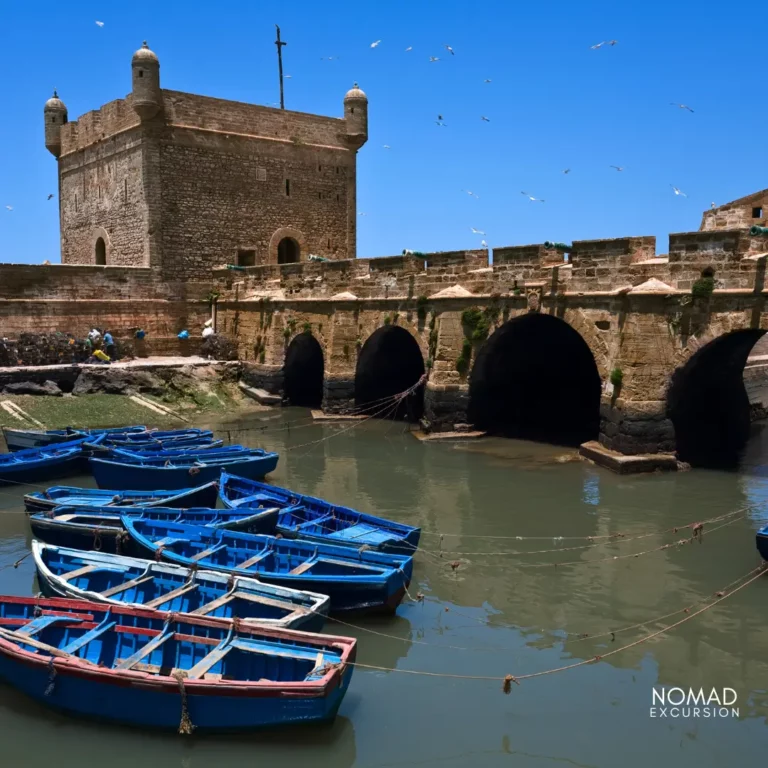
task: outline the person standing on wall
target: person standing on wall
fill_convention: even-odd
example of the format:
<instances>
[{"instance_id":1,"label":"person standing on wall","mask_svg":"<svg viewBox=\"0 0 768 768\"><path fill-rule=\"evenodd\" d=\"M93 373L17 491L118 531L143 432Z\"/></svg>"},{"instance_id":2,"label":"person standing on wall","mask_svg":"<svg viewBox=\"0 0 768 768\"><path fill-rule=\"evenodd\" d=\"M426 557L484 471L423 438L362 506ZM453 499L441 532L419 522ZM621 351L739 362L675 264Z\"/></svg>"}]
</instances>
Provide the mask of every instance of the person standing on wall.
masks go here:
<instances>
[{"instance_id":1,"label":"person standing on wall","mask_svg":"<svg viewBox=\"0 0 768 768\"><path fill-rule=\"evenodd\" d=\"M110 330L106 330L103 337L106 353L112 361L117 360L117 348Z\"/></svg>"}]
</instances>

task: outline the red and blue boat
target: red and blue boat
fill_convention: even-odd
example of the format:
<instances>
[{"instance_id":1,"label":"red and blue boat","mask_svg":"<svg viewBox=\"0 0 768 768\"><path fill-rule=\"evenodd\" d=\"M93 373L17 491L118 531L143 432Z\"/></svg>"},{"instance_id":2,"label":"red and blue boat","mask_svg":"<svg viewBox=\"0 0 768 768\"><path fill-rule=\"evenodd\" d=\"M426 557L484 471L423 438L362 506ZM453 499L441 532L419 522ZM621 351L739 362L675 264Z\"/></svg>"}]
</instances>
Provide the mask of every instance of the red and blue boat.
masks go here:
<instances>
[{"instance_id":1,"label":"red and blue boat","mask_svg":"<svg viewBox=\"0 0 768 768\"><path fill-rule=\"evenodd\" d=\"M73 600L0 596L0 679L38 702L71 715L151 729L174 730L186 734L199 731L244 731L293 724L329 721L335 717L352 677L356 648L355 639L256 626L239 622Z\"/></svg>"}]
</instances>

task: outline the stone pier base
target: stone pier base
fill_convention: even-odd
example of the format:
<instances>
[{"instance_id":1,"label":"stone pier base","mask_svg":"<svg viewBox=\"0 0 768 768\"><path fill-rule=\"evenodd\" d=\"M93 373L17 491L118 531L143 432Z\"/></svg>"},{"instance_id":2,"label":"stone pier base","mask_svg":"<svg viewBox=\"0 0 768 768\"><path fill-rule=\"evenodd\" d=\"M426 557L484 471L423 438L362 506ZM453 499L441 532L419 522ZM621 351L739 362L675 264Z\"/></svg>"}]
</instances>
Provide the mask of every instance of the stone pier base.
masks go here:
<instances>
[{"instance_id":1,"label":"stone pier base","mask_svg":"<svg viewBox=\"0 0 768 768\"><path fill-rule=\"evenodd\" d=\"M597 441L591 441L580 446L579 454L598 465L621 474L627 474L660 471L677 471L680 466L674 454L666 453L631 455L626 455L606 448Z\"/></svg>"},{"instance_id":2,"label":"stone pier base","mask_svg":"<svg viewBox=\"0 0 768 768\"><path fill-rule=\"evenodd\" d=\"M666 414L666 402L661 400L645 401L628 401L618 398L614 401L608 397L603 397L601 404L600 434L599 441L602 446L618 453L628 455L667 453L675 453L675 433L673 424Z\"/></svg>"},{"instance_id":3,"label":"stone pier base","mask_svg":"<svg viewBox=\"0 0 768 768\"><path fill-rule=\"evenodd\" d=\"M282 367L258 363L252 363L244 362L242 369L242 379L245 384L251 387L265 390L269 393L274 394L283 394L283 389L284 377Z\"/></svg>"},{"instance_id":4,"label":"stone pier base","mask_svg":"<svg viewBox=\"0 0 768 768\"><path fill-rule=\"evenodd\" d=\"M455 424L466 423L469 398L469 389L467 385L437 385L427 381L424 394L424 419L428 424L430 432L449 432L453 430Z\"/></svg>"},{"instance_id":5,"label":"stone pier base","mask_svg":"<svg viewBox=\"0 0 768 768\"><path fill-rule=\"evenodd\" d=\"M337 414L349 411L355 407L355 386L354 377L350 378L343 377L335 378L325 377L323 384L323 389L322 412L329 414Z\"/></svg>"}]
</instances>

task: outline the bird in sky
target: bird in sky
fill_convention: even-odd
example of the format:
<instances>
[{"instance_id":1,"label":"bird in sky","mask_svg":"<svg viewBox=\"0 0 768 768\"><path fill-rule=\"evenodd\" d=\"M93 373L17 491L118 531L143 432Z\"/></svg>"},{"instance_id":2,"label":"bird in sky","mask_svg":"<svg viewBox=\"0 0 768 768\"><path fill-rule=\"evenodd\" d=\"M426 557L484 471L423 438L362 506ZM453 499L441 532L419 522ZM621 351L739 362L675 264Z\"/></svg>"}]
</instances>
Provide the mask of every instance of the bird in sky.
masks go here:
<instances>
[{"instance_id":1,"label":"bird in sky","mask_svg":"<svg viewBox=\"0 0 768 768\"><path fill-rule=\"evenodd\" d=\"M444 44L444 48L453 55L455 55L455 53L451 46L447 44Z\"/></svg>"},{"instance_id":2,"label":"bird in sky","mask_svg":"<svg viewBox=\"0 0 768 768\"><path fill-rule=\"evenodd\" d=\"M441 127L445 127L448 125L441 121L436 121L436 124Z\"/></svg>"},{"instance_id":3,"label":"bird in sky","mask_svg":"<svg viewBox=\"0 0 768 768\"><path fill-rule=\"evenodd\" d=\"M567 168L563 170L562 173L567 175L568 174L569 174L571 170L570 168Z\"/></svg>"},{"instance_id":4,"label":"bird in sky","mask_svg":"<svg viewBox=\"0 0 768 768\"><path fill-rule=\"evenodd\" d=\"M608 42L607 44L611 46L615 46L618 42L619 41L614 39L609 41Z\"/></svg>"},{"instance_id":5,"label":"bird in sky","mask_svg":"<svg viewBox=\"0 0 768 768\"><path fill-rule=\"evenodd\" d=\"M370 46L372 49L377 47L380 45L381 41L382 40L377 40L370 44Z\"/></svg>"},{"instance_id":6,"label":"bird in sky","mask_svg":"<svg viewBox=\"0 0 768 768\"><path fill-rule=\"evenodd\" d=\"M98 27L103 28L104 26L104 22L102 21L96 20L95 23Z\"/></svg>"},{"instance_id":7,"label":"bird in sky","mask_svg":"<svg viewBox=\"0 0 768 768\"><path fill-rule=\"evenodd\" d=\"M6 205L5 207L8 211L12 211L13 210L13 206L9 205Z\"/></svg>"},{"instance_id":8,"label":"bird in sky","mask_svg":"<svg viewBox=\"0 0 768 768\"><path fill-rule=\"evenodd\" d=\"M429 59L430 63L434 63L435 62L440 61L439 57L430 56Z\"/></svg>"},{"instance_id":9,"label":"bird in sky","mask_svg":"<svg viewBox=\"0 0 768 768\"><path fill-rule=\"evenodd\" d=\"M365 212L358 212L358 215L361 216L365 216L368 214Z\"/></svg>"},{"instance_id":10,"label":"bird in sky","mask_svg":"<svg viewBox=\"0 0 768 768\"><path fill-rule=\"evenodd\" d=\"M405 52L409 52L413 50L413 46L408 46L405 50Z\"/></svg>"},{"instance_id":11,"label":"bird in sky","mask_svg":"<svg viewBox=\"0 0 768 768\"><path fill-rule=\"evenodd\" d=\"M683 192L678 188L673 185L669 185L672 186L675 196L680 196L687 197L687 194Z\"/></svg>"},{"instance_id":12,"label":"bird in sky","mask_svg":"<svg viewBox=\"0 0 768 768\"><path fill-rule=\"evenodd\" d=\"M545 202L545 200L536 198L526 192L521 192L524 196L528 197L529 200L533 202Z\"/></svg>"},{"instance_id":13,"label":"bird in sky","mask_svg":"<svg viewBox=\"0 0 768 768\"><path fill-rule=\"evenodd\" d=\"M391 149L391 146L386 144L382 146L384 147L383 148L387 150Z\"/></svg>"},{"instance_id":14,"label":"bird in sky","mask_svg":"<svg viewBox=\"0 0 768 768\"><path fill-rule=\"evenodd\" d=\"M472 233L478 235L485 235L487 234L483 231L470 227Z\"/></svg>"},{"instance_id":15,"label":"bird in sky","mask_svg":"<svg viewBox=\"0 0 768 768\"><path fill-rule=\"evenodd\" d=\"M479 196L477 195L473 192L469 190L461 190L465 192L470 196L479 199Z\"/></svg>"},{"instance_id":16,"label":"bird in sky","mask_svg":"<svg viewBox=\"0 0 768 768\"><path fill-rule=\"evenodd\" d=\"M325 60L330 61L339 59L341 57L335 56L330 56L326 57L321 57L321 60Z\"/></svg>"},{"instance_id":17,"label":"bird in sky","mask_svg":"<svg viewBox=\"0 0 768 768\"><path fill-rule=\"evenodd\" d=\"M493 81L490 79L485 79L484 82L485 84L489 84Z\"/></svg>"},{"instance_id":18,"label":"bird in sky","mask_svg":"<svg viewBox=\"0 0 768 768\"><path fill-rule=\"evenodd\" d=\"M285 77L283 78L287 79L291 79L292 77L291 75L287 74L283 76Z\"/></svg>"},{"instance_id":19,"label":"bird in sky","mask_svg":"<svg viewBox=\"0 0 768 768\"><path fill-rule=\"evenodd\" d=\"M490 122L490 120L489 118L485 116L481 116L481 120L486 122Z\"/></svg>"},{"instance_id":20,"label":"bird in sky","mask_svg":"<svg viewBox=\"0 0 768 768\"><path fill-rule=\"evenodd\" d=\"M716 205L714 201L710 204L711 209L715 209L716 207Z\"/></svg>"},{"instance_id":21,"label":"bird in sky","mask_svg":"<svg viewBox=\"0 0 768 768\"><path fill-rule=\"evenodd\" d=\"M47 200L51 200L54 196L53 192L47 195Z\"/></svg>"},{"instance_id":22,"label":"bird in sky","mask_svg":"<svg viewBox=\"0 0 768 768\"><path fill-rule=\"evenodd\" d=\"M625 169L623 167L612 165L611 165L608 167L614 168L617 172L621 172Z\"/></svg>"},{"instance_id":23,"label":"bird in sky","mask_svg":"<svg viewBox=\"0 0 768 768\"><path fill-rule=\"evenodd\" d=\"M607 43L603 41L590 47L591 50L595 50L599 49Z\"/></svg>"},{"instance_id":24,"label":"bird in sky","mask_svg":"<svg viewBox=\"0 0 768 768\"><path fill-rule=\"evenodd\" d=\"M670 105L676 106L679 108L687 110L692 113L694 113L694 110L687 105L683 104L679 104L671 101Z\"/></svg>"},{"instance_id":25,"label":"bird in sky","mask_svg":"<svg viewBox=\"0 0 768 768\"><path fill-rule=\"evenodd\" d=\"M488 246L488 245L485 239L481 240L481 247L487 248Z\"/></svg>"}]
</instances>

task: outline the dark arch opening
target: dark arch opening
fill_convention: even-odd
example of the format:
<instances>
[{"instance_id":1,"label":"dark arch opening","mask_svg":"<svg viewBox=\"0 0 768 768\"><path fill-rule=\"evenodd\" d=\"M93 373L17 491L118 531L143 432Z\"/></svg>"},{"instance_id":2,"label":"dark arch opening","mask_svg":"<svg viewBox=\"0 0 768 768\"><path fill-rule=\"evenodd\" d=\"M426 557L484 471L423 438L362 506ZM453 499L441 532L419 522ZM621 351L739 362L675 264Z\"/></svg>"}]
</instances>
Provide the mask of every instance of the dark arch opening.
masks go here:
<instances>
[{"instance_id":1,"label":"dark arch opening","mask_svg":"<svg viewBox=\"0 0 768 768\"><path fill-rule=\"evenodd\" d=\"M355 401L357 406L369 406L365 413L384 417L417 421L423 416L423 385L396 405L387 399L408 389L418 382L425 372L423 357L418 344L411 334L401 327L390 325L377 329L364 344L358 358L355 379Z\"/></svg>"},{"instance_id":2,"label":"dark arch opening","mask_svg":"<svg viewBox=\"0 0 768 768\"><path fill-rule=\"evenodd\" d=\"M744 367L752 348L765 331L753 329L735 331L718 338L701 348L680 368L673 373L667 395L667 414L674 426L678 458L695 466L715 468L733 468L737 466L750 435L751 413L749 398L743 380Z\"/></svg>"},{"instance_id":3,"label":"dark arch opening","mask_svg":"<svg viewBox=\"0 0 768 768\"><path fill-rule=\"evenodd\" d=\"M291 405L319 408L322 402L323 394L324 362L322 347L311 333L301 333L294 338L286 352L284 368L284 389L285 395Z\"/></svg>"},{"instance_id":4,"label":"dark arch opening","mask_svg":"<svg viewBox=\"0 0 768 768\"><path fill-rule=\"evenodd\" d=\"M95 265L106 265L106 245L104 240L101 236L96 240L95 247Z\"/></svg>"},{"instance_id":5,"label":"dark arch opening","mask_svg":"<svg viewBox=\"0 0 768 768\"><path fill-rule=\"evenodd\" d=\"M575 445L598 438L601 388L601 379L592 353L580 334L562 320L550 315L531 313L509 321L496 331L479 352L470 377L468 417L476 428L500 435L563 445Z\"/></svg>"},{"instance_id":6,"label":"dark arch opening","mask_svg":"<svg viewBox=\"0 0 768 768\"><path fill-rule=\"evenodd\" d=\"M297 241L290 237L285 237L278 243L278 264L297 263L300 259L300 247Z\"/></svg>"}]
</instances>

